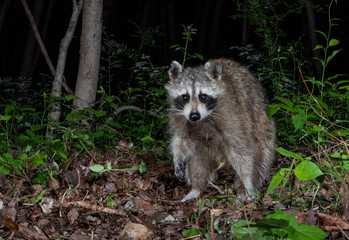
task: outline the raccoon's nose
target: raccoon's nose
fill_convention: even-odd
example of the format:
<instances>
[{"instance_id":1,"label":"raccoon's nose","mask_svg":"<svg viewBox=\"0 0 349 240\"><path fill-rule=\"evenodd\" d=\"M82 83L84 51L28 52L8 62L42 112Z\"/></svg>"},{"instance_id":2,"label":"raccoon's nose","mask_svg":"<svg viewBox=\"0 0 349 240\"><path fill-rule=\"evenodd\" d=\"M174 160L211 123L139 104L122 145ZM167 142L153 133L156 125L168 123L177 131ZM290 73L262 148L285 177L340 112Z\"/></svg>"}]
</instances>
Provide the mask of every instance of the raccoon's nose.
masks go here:
<instances>
[{"instance_id":1,"label":"raccoon's nose","mask_svg":"<svg viewBox=\"0 0 349 240\"><path fill-rule=\"evenodd\" d=\"M191 112L189 116L189 118L191 121L195 121L200 120L201 117L199 112Z\"/></svg>"}]
</instances>

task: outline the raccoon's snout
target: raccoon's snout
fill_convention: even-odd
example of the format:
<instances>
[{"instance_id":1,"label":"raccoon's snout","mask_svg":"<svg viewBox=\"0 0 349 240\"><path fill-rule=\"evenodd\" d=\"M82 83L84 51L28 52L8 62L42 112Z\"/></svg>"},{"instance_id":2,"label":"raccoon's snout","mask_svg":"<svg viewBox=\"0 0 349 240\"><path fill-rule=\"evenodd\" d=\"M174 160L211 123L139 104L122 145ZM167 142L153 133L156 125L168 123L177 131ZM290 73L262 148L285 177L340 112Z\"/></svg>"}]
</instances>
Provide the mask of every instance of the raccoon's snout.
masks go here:
<instances>
[{"instance_id":1,"label":"raccoon's snout","mask_svg":"<svg viewBox=\"0 0 349 240\"><path fill-rule=\"evenodd\" d=\"M191 112L189 116L189 118L191 121L195 121L200 120L201 117L199 112Z\"/></svg>"}]
</instances>

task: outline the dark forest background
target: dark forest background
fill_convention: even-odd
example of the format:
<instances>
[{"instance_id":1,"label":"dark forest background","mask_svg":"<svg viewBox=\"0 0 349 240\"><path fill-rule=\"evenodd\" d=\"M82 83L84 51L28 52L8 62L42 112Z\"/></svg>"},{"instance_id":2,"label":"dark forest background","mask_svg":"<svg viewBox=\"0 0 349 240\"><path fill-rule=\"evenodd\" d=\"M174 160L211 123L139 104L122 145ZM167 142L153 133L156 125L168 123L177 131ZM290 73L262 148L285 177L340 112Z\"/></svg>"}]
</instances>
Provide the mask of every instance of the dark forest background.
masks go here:
<instances>
[{"instance_id":1,"label":"dark forest background","mask_svg":"<svg viewBox=\"0 0 349 240\"><path fill-rule=\"evenodd\" d=\"M166 66L174 59L180 58L174 50L170 50L170 46L181 42L183 28L181 24L188 25L192 24L198 31L189 47L190 51L202 54L206 59L223 56L233 58L241 62L246 60L238 57L238 52L229 49L233 46L243 46L247 44L254 44L254 48L258 48L262 40L255 33L255 27L249 24L243 37L243 19L232 17L242 13L237 9L237 1L227 0L214 1L210 0L177 1L171 0L144 0L132 1L104 0L103 20L106 34L115 36L115 40L136 50L139 40L135 35L138 29L157 28L160 34L154 35L154 47L147 47L143 50L151 56L154 64ZM0 4L2 10L0 22L0 77L17 77L37 79L40 73L49 73L48 68L40 52L22 5L20 1L3 0ZM36 20L44 42L51 58L55 65L58 55L60 41L63 37L67 27L71 13L71 1L45 0L30 0L28 3ZM311 44L309 37L308 20L306 8L302 7L294 13L283 4L276 14L289 14L279 23L285 34L278 40L290 42L301 40L304 47L304 53L310 58L312 57ZM335 72L347 74L349 70L349 54L348 50L349 40L349 1L340 1L332 9L332 15L340 19L339 26L333 29L332 36L340 40L343 51L339 53L330 68ZM72 81L76 78L79 56L80 24L69 49L65 76ZM329 1L314 1L315 11L316 28L324 32L328 28L327 9L324 7ZM293 1L288 1L291 7ZM323 39L319 38L321 45Z\"/></svg>"}]
</instances>

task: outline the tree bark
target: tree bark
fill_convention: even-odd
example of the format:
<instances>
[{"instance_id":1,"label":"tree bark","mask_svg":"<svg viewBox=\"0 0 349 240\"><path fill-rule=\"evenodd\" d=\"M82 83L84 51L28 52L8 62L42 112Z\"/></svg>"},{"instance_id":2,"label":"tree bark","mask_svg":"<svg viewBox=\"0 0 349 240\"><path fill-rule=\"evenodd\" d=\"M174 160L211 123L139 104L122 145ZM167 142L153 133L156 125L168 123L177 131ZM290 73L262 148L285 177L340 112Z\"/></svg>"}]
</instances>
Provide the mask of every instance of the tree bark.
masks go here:
<instances>
[{"instance_id":1,"label":"tree bark","mask_svg":"<svg viewBox=\"0 0 349 240\"><path fill-rule=\"evenodd\" d=\"M306 8L308 21L308 29L311 48L314 49L318 43L318 40L316 32L315 34L316 27L316 23L314 11L313 9L311 0L307 0L306 4ZM314 60L315 70L316 75L317 79L321 79L322 72L322 68L321 64L318 60ZM321 59L321 55L319 50L313 50L312 53L313 53L313 57L316 57Z\"/></svg>"},{"instance_id":2,"label":"tree bark","mask_svg":"<svg viewBox=\"0 0 349 240\"><path fill-rule=\"evenodd\" d=\"M75 0L73 0L73 9L68 28L65 35L60 44L60 49L58 58L57 63L56 72L52 85L51 96L54 103L54 98L61 98L61 91L63 83L63 77L65 66L68 48L72 39L78 20L83 4L83 0L80 0L77 4ZM61 111L60 104L58 103L53 105L50 111L49 115L52 120L59 121L61 115ZM54 128L54 127L51 121L50 128L51 132ZM73 92L70 90L71 94Z\"/></svg>"},{"instance_id":3,"label":"tree bark","mask_svg":"<svg viewBox=\"0 0 349 240\"><path fill-rule=\"evenodd\" d=\"M85 0L83 5L82 14L82 32L80 42L80 59L75 93L78 98L74 99L73 106L74 110L82 109L90 106L91 103L95 100L98 81L99 66L100 60L102 28L102 16L103 0Z\"/></svg>"}]
</instances>

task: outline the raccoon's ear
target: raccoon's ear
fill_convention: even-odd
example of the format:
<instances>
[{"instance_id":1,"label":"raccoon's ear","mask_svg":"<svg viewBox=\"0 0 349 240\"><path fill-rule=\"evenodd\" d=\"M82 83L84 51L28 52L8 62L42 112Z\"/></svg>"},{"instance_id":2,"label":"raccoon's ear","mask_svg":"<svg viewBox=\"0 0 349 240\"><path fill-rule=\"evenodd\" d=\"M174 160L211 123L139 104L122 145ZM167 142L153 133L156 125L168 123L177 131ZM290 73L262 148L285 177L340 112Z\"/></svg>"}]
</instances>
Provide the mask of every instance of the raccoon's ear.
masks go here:
<instances>
[{"instance_id":1,"label":"raccoon's ear","mask_svg":"<svg viewBox=\"0 0 349 240\"><path fill-rule=\"evenodd\" d=\"M206 61L205 68L208 72L211 77L217 81L219 81L221 79L222 71L222 67L219 65L213 63L209 61L207 63Z\"/></svg>"},{"instance_id":2,"label":"raccoon's ear","mask_svg":"<svg viewBox=\"0 0 349 240\"><path fill-rule=\"evenodd\" d=\"M173 82L179 75L183 70L182 66L181 65L181 64L176 61L173 61L171 64L170 68L168 72L170 80L170 82Z\"/></svg>"}]
</instances>

